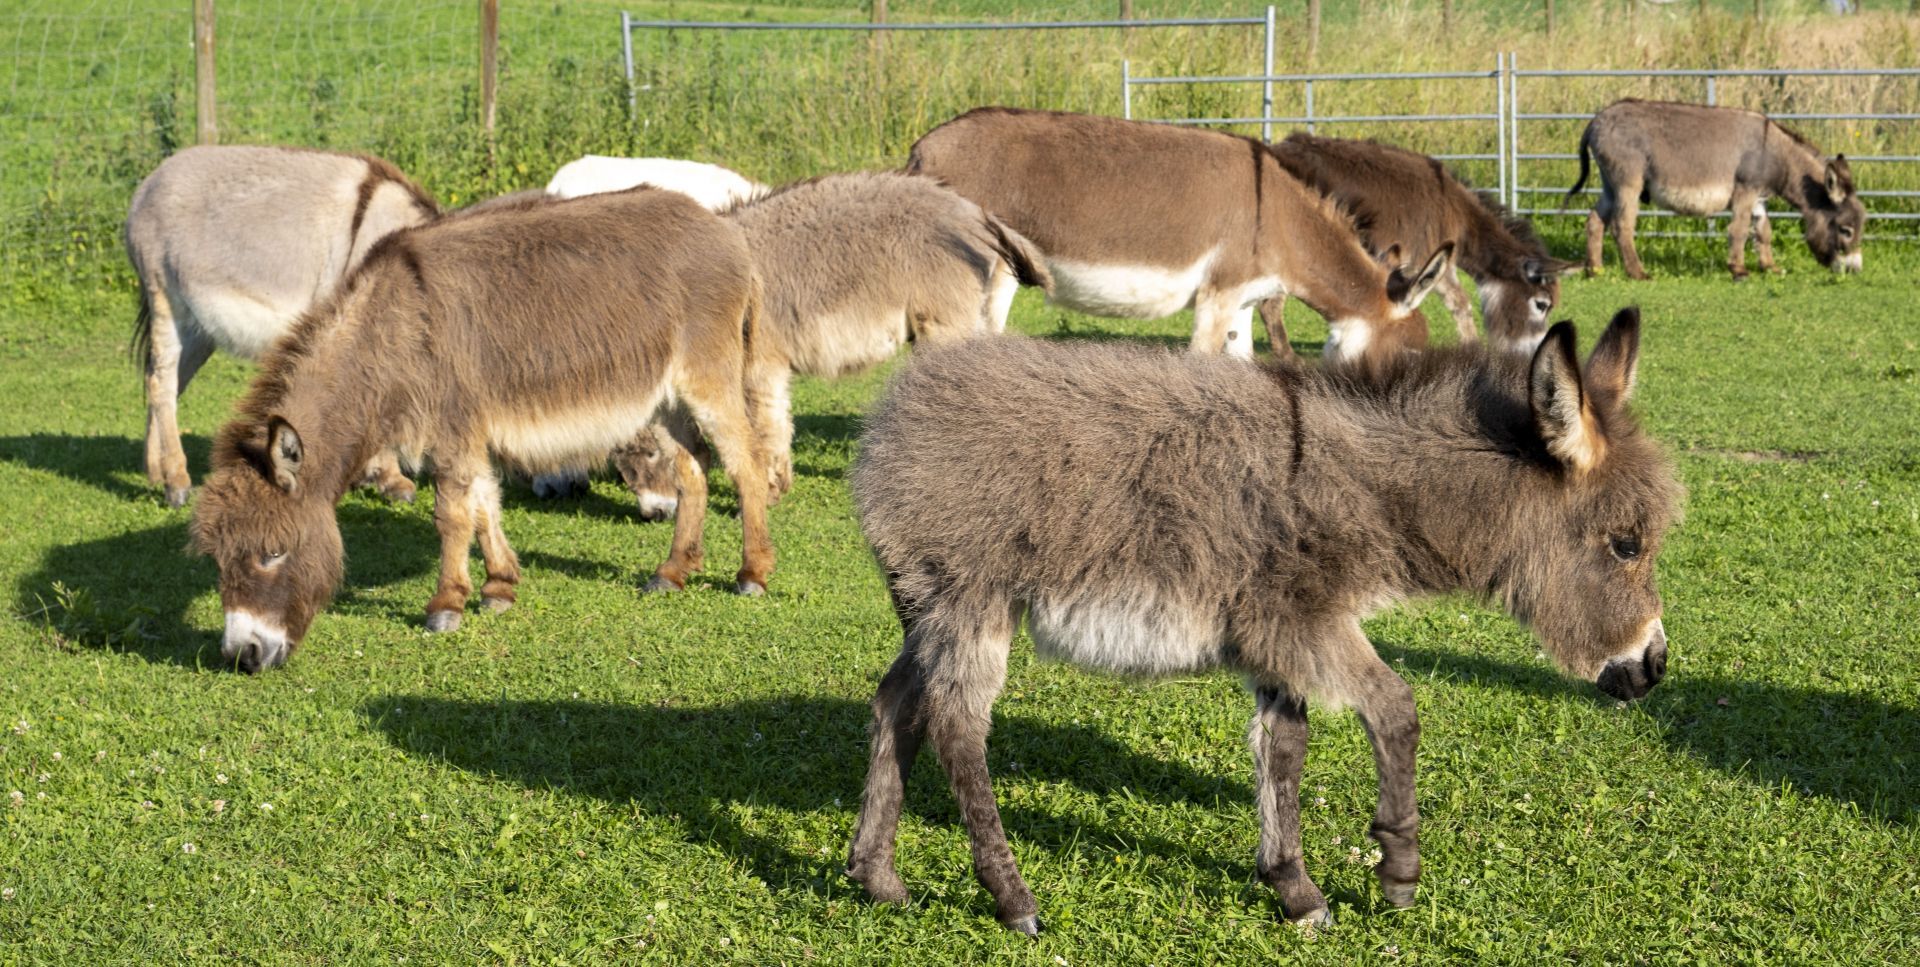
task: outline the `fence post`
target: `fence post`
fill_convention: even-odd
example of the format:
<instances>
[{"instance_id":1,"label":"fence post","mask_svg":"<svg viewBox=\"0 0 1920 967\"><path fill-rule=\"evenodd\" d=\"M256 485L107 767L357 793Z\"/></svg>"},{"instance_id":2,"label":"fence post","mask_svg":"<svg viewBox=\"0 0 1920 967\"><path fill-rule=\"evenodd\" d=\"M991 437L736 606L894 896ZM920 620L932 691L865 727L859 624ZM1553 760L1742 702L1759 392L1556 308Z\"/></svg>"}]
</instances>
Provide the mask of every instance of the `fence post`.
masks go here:
<instances>
[{"instance_id":1,"label":"fence post","mask_svg":"<svg viewBox=\"0 0 1920 967\"><path fill-rule=\"evenodd\" d=\"M199 144L208 145L217 143L215 56L215 20L213 0L194 0L194 30L197 140Z\"/></svg>"},{"instance_id":2,"label":"fence post","mask_svg":"<svg viewBox=\"0 0 1920 967\"><path fill-rule=\"evenodd\" d=\"M1443 0L1442 9L1443 32L1450 34L1453 26L1454 12L1454 5L1453 0Z\"/></svg>"},{"instance_id":3,"label":"fence post","mask_svg":"<svg viewBox=\"0 0 1920 967\"><path fill-rule=\"evenodd\" d=\"M1506 152L1508 114L1506 103L1505 55L1496 50L1496 68L1493 75L1496 83L1496 145L1497 197L1503 199L1508 196L1509 180Z\"/></svg>"},{"instance_id":4,"label":"fence post","mask_svg":"<svg viewBox=\"0 0 1920 967\"><path fill-rule=\"evenodd\" d=\"M1273 93L1274 51L1276 12L1275 7L1271 4L1266 7L1265 16L1265 35L1262 92L1262 140L1268 142L1272 140Z\"/></svg>"},{"instance_id":5,"label":"fence post","mask_svg":"<svg viewBox=\"0 0 1920 967\"><path fill-rule=\"evenodd\" d=\"M875 24L885 24L888 19L888 0L871 0L870 13L870 21ZM869 32L872 48L877 56L883 56L885 43L885 31L876 30Z\"/></svg>"},{"instance_id":6,"label":"fence post","mask_svg":"<svg viewBox=\"0 0 1920 967\"><path fill-rule=\"evenodd\" d=\"M1123 119L1132 119L1131 104L1131 85L1130 60L1122 59L1123 114Z\"/></svg>"},{"instance_id":7,"label":"fence post","mask_svg":"<svg viewBox=\"0 0 1920 967\"><path fill-rule=\"evenodd\" d=\"M1132 0L1119 0L1119 19L1128 20L1134 19L1133 3Z\"/></svg>"},{"instance_id":8,"label":"fence post","mask_svg":"<svg viewBox=\"0 0 1920 967\"><path fill-rule=\"evenodd\" d=\"M620 15L622 35L623 62L630 110L630 115L637 113L637 93L635 83L635 70L632 49L631 15L623 9Z\"/></svg>"},{"instance_id":9,"label":"fence post","mask_svg":"<svg viewBox=\"0 0 1920 967\"><path fill-rule=\"evenodd\" d=\"M1705 77L1706 85L1705 93L1707 106L1717 106L1716 91L1716 77L1710 74Z\"/></svg>"},{"instance_id":10,"label":"fence post","mask_svg":"<svg viewBox=\"0 0 1920 967\"><path fill-rule=\"evenodd\" d=\"M1555 0L1546 0L1545 4L1546 22L1546 34L1551 37L1555 29L1556 12L1555 5Z\"/></svg>"},{"instance_id":11,"label":"fence post","mask_svg":"<svg viewBox=\"0 0 1920 967\"><path fill-rule=\"evenodd\" d=\"M1510 138L1509 151L1511 180L1508 203L1510 209L1519 210L1518 194L1520 187L1519 165L1520 161L1520 135L1519 131L1520 109L1517 66L1517 52L1508 52L1508 78L1509 90L1507 103L1510 120L1508 132Z\"/></svg>"},{"instance_id":12,"label":"fence post","mask_svg":"<svg viewBox=\"0 0 1920 967\"><path fill-rule=\"evenodd\" d=\"M481 115L483 130L490 140L495 130L496 113L498 19L498 0L480 0Z\"/></svg>"},{"instance_id":13,"label":"fence post","mask_svg":"<svg viewBox=\"0 0 1920 967\"><path fill-rule=\"evenodd\" d=\"M1308 134L1316 133L1316 125L1314 119L1314 83L1311 79L1303 83L1304 113Z\"/></svg>"},{"instance_id":14,"label":"fence post","mask_svg":"<svg viewBox=\"0 0 1920 967\"><path fill-rule=\"evenodd\" d=\"M1317 52L1319 40L1321 17L1321 0L1307 0L1307 13L1308 19L1307 36L1307 62L1310 67L1317 64Z\"/></svg>"}]
</instances>

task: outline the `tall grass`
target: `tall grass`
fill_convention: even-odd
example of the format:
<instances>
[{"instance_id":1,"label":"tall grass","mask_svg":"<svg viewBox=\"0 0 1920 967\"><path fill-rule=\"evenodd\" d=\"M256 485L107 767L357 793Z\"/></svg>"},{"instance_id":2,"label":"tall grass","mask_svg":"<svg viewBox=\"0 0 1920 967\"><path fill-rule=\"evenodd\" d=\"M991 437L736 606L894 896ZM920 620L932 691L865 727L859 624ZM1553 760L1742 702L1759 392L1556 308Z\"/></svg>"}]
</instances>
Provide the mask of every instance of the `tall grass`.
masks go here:
<instances>
[{"instance_id":1,"label":"tall grass","mask_svg":"<svg viewBox=\"0 0 1920 967\"><path fill-rule=\"evenodd\" d=\"M649 17L863 20L864 8L801 4L583 1L504 4L499 126L491 140L478 129L476 13L468 0L281 0L220 8L220 134L222 142L309 144L389 156L449 205L541 183L558 164L586 152L681 156L721 162L771 182L838 169L897 165L916 136L956 112L988 102L1120 114L1122 59L1139 75L1256 73L1261 61L1258 27L888 35L665 31L635 33L636 87L630 112L616 25L621 7ZM54 298L75 287L125 286L118 232L132 188L161 158L194 139L189 3L23 1L0 22L0 286L17 297ZM1770 16L1757 23L1729 3L1706 15L1613 3L1559 2L1555 32L1546 35L1537 4L1458 3L1450 28L1441 30L1436 2L1370 3L1365 18L1332 3L1312 65L1299 4L1284 5L1276 55L1280 71L1491 69L1496 50L1518 50L1521 65L1602 68L1903 65L1920 61L1920 20L1887 12L1840 19L1804 13L1818 5L1769 3ZM1920 111L1920 79L1723 80L1719 102L1775 110ZM1492 111L1491 81L1318 85L1317 115ZM1521 91L1528 111L1587 111L1620 95L1699 98L1699 82L1626 79L1530 83ZM1258 84L1136 88L1137 117L1246 116L1260 112ZM1493 123L1332 125L1323 132L1382 138L1434 153L1492 153ZM1857 155L1920 154L1920 128L1910 122L1801 124L1826 149ZM893 3L894 20L983 17L992 5L966 0ZM1016 12L1028 18L1110 16L1113 4L1091 0L1033 0ZM1522 151L1569 150L1580 122L1542 122L1524 129ZM1139 2L1138 15L1257 15L1261 6ZM1884 165L1859 171L1866 188L1920 187L1920 167ZM1542 161L1522 171L1528 184L1570 184L1569 166ZM1304 111L1300 86L1277 86L1276 113ZM1491 185L1491 164L1462 164L1467 177Z\"/></svg>"}]
</instances>

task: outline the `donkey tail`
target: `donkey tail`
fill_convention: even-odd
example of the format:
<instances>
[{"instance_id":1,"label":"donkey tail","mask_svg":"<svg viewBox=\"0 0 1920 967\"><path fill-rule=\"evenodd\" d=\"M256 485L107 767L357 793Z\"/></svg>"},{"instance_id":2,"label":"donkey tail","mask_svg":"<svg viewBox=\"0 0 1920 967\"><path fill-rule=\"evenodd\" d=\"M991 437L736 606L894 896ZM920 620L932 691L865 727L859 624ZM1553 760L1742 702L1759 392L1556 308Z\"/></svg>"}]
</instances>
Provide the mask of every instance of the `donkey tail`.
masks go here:
<instances>
[{"instance_id":1,"label":"donkey tail","mask_svg":"<svg viewBox=\"0 0 1920 967\"><path fill-rule=\"evenodd\" d=\"M1024 286L1037 286L1047 291L1052 292L1053 278L1045 263L1044 256L1032 242L993 215L986 214L987 225L994 236L996 250L1007 262L1012 269L1019 283Z\"/></svg>"},{"instance_id":2,"label":"donkey tail","mask_svg":"<svg viewBox=\"0 0 1920 967\"><path fill-rule=\"evenodd\" d=\"M1564 197L1559 211L1564 212L1585 186L1590 172L1591 143L1593 127L1591 121L1581 136L1578 154L1579 166L1577 180Z\"/></svg>"},{"instance_id":3,"label":"donkey tail","mask_svg":"<svg viewBox=\"0 0 1920 967\"><path fill-rule=\"evenodd\" d=\"M153 357L152 333L154 317L149 294L144 283L140 288L138 307L129 347L129 355L147 370L152 369Z\"/></svg>"}]
</instances>

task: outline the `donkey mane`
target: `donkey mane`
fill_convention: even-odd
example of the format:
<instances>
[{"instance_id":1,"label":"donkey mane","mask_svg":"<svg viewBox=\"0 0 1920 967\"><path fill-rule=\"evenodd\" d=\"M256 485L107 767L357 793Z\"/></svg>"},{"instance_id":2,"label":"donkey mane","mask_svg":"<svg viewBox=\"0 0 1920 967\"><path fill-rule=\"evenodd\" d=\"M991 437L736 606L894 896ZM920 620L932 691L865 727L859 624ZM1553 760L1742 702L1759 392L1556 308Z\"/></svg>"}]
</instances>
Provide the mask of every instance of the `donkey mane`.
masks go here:
<instances>
[{"instance_id":1,"label":"donkey mane","mask_svg":"<svg viewBox=\"0 0 1920 967\"><path fill-rule=\"evenodd\" d=\"M374 155L354 153L349 155L369 165L370 181L381 181L395 183L407 191L416 205L424 211L434 215L441 214L441 209L433 197L390 161Z\"/></svg>"}]
</instances>

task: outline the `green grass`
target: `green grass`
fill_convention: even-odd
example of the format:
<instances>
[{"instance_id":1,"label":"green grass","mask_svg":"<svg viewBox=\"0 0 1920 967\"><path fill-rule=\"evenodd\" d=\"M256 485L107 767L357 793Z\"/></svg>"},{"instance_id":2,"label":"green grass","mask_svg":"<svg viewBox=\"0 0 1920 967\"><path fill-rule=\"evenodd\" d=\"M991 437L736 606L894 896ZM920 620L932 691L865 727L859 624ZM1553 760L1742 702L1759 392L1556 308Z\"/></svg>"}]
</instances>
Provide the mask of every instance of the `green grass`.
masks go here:
<instances>
[{"instance_id":1,"label":"green grass","mask_svg":"<svg viewBox=\"0 0 1920 967\"><path fill-rule=\"evenodd\" d=\"M881 375L798 385L797 489L772 518L782 558L768 598L742 601L717 587L737 558L738 526L723 515L709 523L713 579L680 596L641 599L635 582L666 553L668 527L640 524L615 484L551 505L511 488L505 523L527 569L520 606L438 638L421 628L437 561L429 509L351 495L340 510L350 560L344 590L286 669L251 679L219 669L214 567L182 553L188 511L167 510L139 472L139 382L121 354L130 297L75 289L58 307L0 306L0 595L0 797L0 889L0 961L91 963L237 957L278 962L597 961L1171 963L1230 961L1913 963L1920 895L1920 340L1911 311L1913 264L1871 251L1865 277L1832 280L1789 237L1788 276L1731 285L1706 250L1651 245L1652 283L1570 280L1565 313L1595 326L1628 301L1646 307L1640 412L1675 454L1692 497L1660 566L1676 663L1666 684L1627 709L1556 675L1514 622L1459 599L1412 605L1368 625L1381 652L1413 682L1425 728L1420 757L1426 876L1415 910L1385 910L1366 868L1374 775L1363 732L1349 715L1314 712L1303 818L1309 869L1335 903L1336 927L1310 936L1277 921L1279 905L1254 877L1246 694L1226 676L1132 684L1038 663L1020 641L989 753L1011 840L1051 930L1036 943L1001 933L972 874L959 816L930 757L911 781L899 861L916 901L904 910L871 907L840 874L865 766L865 702L897 645L897 630L850 513L843 477ZM249 370L218 358L183 401L194 473ZM1185 320L1129 325L1066 315L1027 294L1016 305L1015 327L1039 335L1179 338ZM1310 354L1325 331L1300 311L1294 338Z\"/></svg>"}]
</instances>

